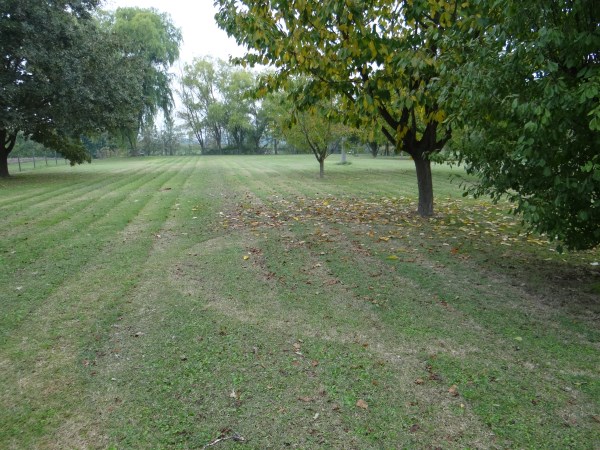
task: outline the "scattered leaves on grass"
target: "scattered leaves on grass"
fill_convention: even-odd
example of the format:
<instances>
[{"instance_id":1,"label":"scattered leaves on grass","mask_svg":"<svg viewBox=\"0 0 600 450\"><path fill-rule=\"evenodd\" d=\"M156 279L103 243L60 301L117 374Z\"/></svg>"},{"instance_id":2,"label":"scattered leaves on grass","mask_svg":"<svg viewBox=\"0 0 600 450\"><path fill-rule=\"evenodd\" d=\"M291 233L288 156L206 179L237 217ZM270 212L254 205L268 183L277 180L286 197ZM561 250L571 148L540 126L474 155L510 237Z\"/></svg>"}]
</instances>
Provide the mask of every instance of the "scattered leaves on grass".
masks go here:
<instances>
[{"instance_id":1,"label":"scattered leaves on grass","mask_svg":"<svg viewBox=\"0 0 600 450\"><path fill-rule=\"evenodd\" d=\"M231 440L238 442L244 442L247 440L243 436L227 428L220 431L220 436L209 443L204 445L202 448L204 450L217 444L224 441Z\"/></svg>"},{"instance_id":2,"label":"scattered leaves on grass","mask_svg":"<svg viewBox=\"0 0 600 450\"><path fill-rule=\"evenodd\" d=\"M458 388L456 385L452 385L448 390L448 391L452 396L457 397L459 396Z\"/></svg>"},{"instance_id":3,"label":"scattered leaves on grass","mask_svg":"<svg viewBox=\"0 0 600 450\"><path fill-rule=\"evenodd\" d=\"M368 409L368 405L363 399L359 399L356 403L356 407L367 410Z\"/></svg>"},{"instance_id":4,"label":"scattered leaves on grass","mask_svg":"<svg viewBox=\"0 0 600 450\"><path fill-rule=\"evenodd\" d=\"M554 245L544 236L533 236L523 227L518 218L509 212L510 204L496 205L485 201L474 202L448 198L438 200L436 216L426 221L415 213L416 203L407 197L389 197L377 196L366 198L347 196L330 196L325 200L319 197L305 197L285 198L275 195L262 202L256 201L248 195L231 211L219 213L222 227L227 228L250 228L255 230L259 227L277 228L298 222L311 223L322 229L326 223L335 224L377 226L387 226L386 230L379 233L373 229L362 231L377 243L388 244L393 240L410 240L413 233L418 233L421 238L426 239L433 236L443 245L448 247L448 252L458 258L468 259L469 255L463 254L461 240L479 246L494 247L498 245L537 248L544 247L556 256ZM327 241L327 233L322 233L320 238Z\"/></svg>"}]
</instances>

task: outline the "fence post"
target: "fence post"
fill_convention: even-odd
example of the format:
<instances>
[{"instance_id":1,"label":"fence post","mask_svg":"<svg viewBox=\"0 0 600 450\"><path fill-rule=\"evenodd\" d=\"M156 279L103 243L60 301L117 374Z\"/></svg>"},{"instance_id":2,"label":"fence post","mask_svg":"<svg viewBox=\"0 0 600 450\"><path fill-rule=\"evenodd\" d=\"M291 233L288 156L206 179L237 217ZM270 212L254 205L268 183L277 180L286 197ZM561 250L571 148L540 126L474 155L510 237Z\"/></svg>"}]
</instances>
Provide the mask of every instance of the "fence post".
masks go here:
<instances>
[{"instance_id":1,"label":"fence post","mask_svg":"<svg viewBox=\"0 0 600 450\"><path fill-rule=\"evenodd\" d=\"M33 167L35 170L36 166L35 153L35 149L33 149Z\"/></svg>"},{"instance_id":2,"label":"fence post","mask_svg":"<svg viewBox=\"0 0 600 450\"><path fill-rule=\"evenodd\" d=\"M21 166L20 157L21 156L17 155L18 164L19 168L19 172L21 172L22 171Z\"/></svg>"}]
</instances>

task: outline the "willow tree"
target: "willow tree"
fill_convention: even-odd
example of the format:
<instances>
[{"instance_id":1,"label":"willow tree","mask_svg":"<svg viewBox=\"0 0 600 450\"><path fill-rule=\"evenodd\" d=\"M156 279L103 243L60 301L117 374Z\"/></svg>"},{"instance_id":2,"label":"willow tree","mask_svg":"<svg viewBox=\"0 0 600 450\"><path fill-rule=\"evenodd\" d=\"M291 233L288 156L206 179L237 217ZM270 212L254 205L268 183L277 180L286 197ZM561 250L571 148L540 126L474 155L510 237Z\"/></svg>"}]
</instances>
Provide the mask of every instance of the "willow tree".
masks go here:
<instances>
[{"instance_id":1,"label":"willow tree","mask_svg":"<svg viewBox=\"0 0 600 450\"><path fill-rule=\"evenodd\" d=\"M122 133L129 142L133 154L137 153L136 143L139 134L145 126L153 127L154 119L159 111L169 118L173 104L173 97L170 85L171 77L169 70L179 55L179 46L182 40L181 31L174 25L170 16L154 9L144 9L135 7L117 8L115 14L107 16L106 20L108 28L123 41L123 50L129 57L137 59L143 65L143 74L141 82L142 92L136 99L138 105L136 113L130 117L128 121L123 123Z\"/></svg>"},{"instance_id":2,"label":"willow tree","mask_svg":"<svg viewBox=\"0 0 600 450\"><path fill-rule=\"evenodd\" d=\"M441 67L440 59L445 50L445 37L469 29L468 20L464 19L469 3L462 1L424 0L326 0L319 2L304 0L275 0L268 2L257 0L217 0L218 11L216 18L220 27L249 50L239 63L270 65L276 70L267 83L268 89L286 86L292 74L311 77L312 81L298 98L299 106L313 104L336 95L341 96L344 109L355 126L371 126L379 117L384 124L382 131L391 144L411 155L416 167L419 197L418 214L430 217L433 213L433 192L430 155L441 150L450 137L450 131L444 124L445 110L438 100Z\"/></svg>"}]
</instances>

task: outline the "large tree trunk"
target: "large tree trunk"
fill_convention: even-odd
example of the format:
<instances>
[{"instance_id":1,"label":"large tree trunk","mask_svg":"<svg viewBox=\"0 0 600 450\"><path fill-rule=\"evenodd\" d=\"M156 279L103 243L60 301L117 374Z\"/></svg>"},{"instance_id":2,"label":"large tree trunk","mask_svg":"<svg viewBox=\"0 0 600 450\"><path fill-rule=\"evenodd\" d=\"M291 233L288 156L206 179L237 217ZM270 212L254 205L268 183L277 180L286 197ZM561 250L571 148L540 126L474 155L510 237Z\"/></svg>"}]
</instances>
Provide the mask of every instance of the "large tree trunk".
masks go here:
<instances>
[{"instance_id":1,"label":"large tree trunk","mask_svg":"<svg viewBox=\"0 0 600 450\"><path fill-rule=\"evenodd\" d=\"M431 170L431 164L430 160L423 157L423 155L417 155L413 157L416 169L418 188L418 212L421 217L430 217L434 214L433 205L433 190Z\"/></svg>"},{"instance_id":2,"label":"large tree trunk","mask_svg":"<svg viewBox=\"0 0 600 450\"><path fill-rule=\"evenodd\" d=\"M372 156L375 158L378 156L378 152L379 146L377 142L369 142L369 145ZM387 143L386 145L386 150L387 148Z\"/></svg>"},{"instance_id":3,"label":"large tree trunk","mask_svg":"<svg viewBox=\"0 0 600 450\"><path fill-rule=\"evenodd\" d=\"M9 153L5 148L3 144L1 149L0 147L0 178L8 178L9 176L8 165L8 157Z\"/></svg>"},{"instance_id":4,"label":"large tree trunk","mask_svg":"<svg viewBox=\"0 0 600 450\"><path fill-rule=\"evenodd\" d=\"M8 163L8 157L10 153L13 149L15 145L16 141L17 133L9 133L7 130L3 129L0 132L0 178L9 178Z\"/></svg>"}]
</instances>

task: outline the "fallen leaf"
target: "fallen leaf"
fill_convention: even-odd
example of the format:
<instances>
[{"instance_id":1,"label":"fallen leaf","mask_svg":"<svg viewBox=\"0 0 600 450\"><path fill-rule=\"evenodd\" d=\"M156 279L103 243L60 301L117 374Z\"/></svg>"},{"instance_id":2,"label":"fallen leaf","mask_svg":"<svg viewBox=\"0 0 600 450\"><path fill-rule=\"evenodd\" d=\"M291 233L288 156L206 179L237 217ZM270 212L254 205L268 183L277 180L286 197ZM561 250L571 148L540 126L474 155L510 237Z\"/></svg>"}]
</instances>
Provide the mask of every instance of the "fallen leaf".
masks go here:
<instances>
[{"instance_id":1,"label":"fallen leaf","mask_svg":"<svg viewBox=\"0 0 600 450\"><path fill-rule=\"evenodd\" d=\"M420 378L419 378L415 380L415 384L420 385L424 384L424 380Z\"/></svg>"},{"instance_id":2,"label":"fallen leaf","mask_svg":"<svg viewBox=\"0 0 600 450\"><path fill-rule=\"evenodd\" d=\"M248 260L250 257L248 255L244 255L243 258L244 260Z\"/></svg>"},{"instance_id":3,"label":"fallen leaf","mask_svg":"<svg viewBox=\"0 0 600 450\"><path fill-rule=\"evenodd\" d=\"M364 400L360 399L356 402L356 405L358 408L365 409L365 410L368 409L368 405Z\"/></svg>"},{"instance_id":4,"label":"fallen leaf","mask_svg":"<svg viewBox=\"0 0 600 450\"><path fill-rule=\"evenodd\" d=\"M421 427L417 424L413 424L410 428L410 432L413 433L417 432L420 428Z\"/></svg>"},{"instance_id":5,"label":"fallen leaf","mask_svg":"<svg viewBox=\"0 0 600 450\"><path fill-rule=\"evenodd\" d=\"M298 400L303 402L308 403L313 401L313 398L306 396L302 397L298 397Z\"/></svg>"},{"instance_id":6,"label":"fallen leaf","mask_svg":"<svg viewBox=\"0 0 600 450\"><path fill-rule=\"evenodd\" d=\"M452 385L448 390L448 391L451 395L455 397L459 396L459 394L458 389L456 385Z\"/></svg>"},{"instance_id":7,"label":"fallen leaf","mask_svg":"<svg viewBox=\"0 0 600 450\"><path fill-rule=\"evenodd\" d=\"M399 257L395 255L391 255L386 258L389 260L398 260L399 258Z\"/></svg>"}]
</instances>

